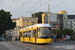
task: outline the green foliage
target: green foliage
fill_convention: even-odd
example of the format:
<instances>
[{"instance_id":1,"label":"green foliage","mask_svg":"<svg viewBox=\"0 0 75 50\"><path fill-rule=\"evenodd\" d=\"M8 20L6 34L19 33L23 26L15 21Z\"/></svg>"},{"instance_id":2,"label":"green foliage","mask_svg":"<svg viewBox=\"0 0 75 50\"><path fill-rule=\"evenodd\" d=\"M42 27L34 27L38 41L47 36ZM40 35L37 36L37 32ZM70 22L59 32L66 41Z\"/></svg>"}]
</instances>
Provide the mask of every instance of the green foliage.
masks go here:
<instances>
[{"instance_id":1,"label":"green foliage","mask_svg":"<svg viewBox=\"0 0 75 50\"><path fill-rule=\"evenodd\" d=\"M1 31L0 31L0 35L1 35L1 32L4 33L4 31L10 29L14 28L15 24L13 24L13 22L12 23L11 16L13 16L10 14L10 12L7 12L2 9L0 10L0 29ZM13 25L14 25L14 26Z\"/></svg>"},{"instance_id":2,"label":"green foliage","mask_svg":"<svg viewBox=\"0 0 75 50\"><path fill-rule=\"evenodd\" d=\"M42 23L42 16L43 12L40 12L32 14L32 17L38 17L38 23Z\"/></svg>"},{"instance_id":3,"label":"green foliage","mask_svg":"<svg viewBox=\"0 0 75 50\"><path fill-rule=\"evenodd\" d=\"M54 34L60 34L63 35L61 34L68 35L72 36L73 34L73 30L71 29L61 29L57 30L54 30Z\"/></svg>"}]
</instances>

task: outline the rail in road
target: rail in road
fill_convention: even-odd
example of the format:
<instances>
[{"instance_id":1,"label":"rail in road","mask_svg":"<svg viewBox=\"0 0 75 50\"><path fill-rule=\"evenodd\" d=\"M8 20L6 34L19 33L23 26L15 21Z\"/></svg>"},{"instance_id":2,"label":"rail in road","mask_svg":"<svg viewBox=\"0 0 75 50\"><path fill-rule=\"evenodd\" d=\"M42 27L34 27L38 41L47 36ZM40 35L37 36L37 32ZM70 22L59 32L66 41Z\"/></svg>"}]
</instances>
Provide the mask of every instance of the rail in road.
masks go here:
<instances>
[{"instance_id":1,"label":"rail in road","mask_svg":"<svg viewBox=\"0 0 75 50\"><path fill-rule=\"evenodd\" d=\"M53 46L49 46L52 44L39 45L28 43L17 42L13 42L9 44L11 44L22 48L26 48L30 50L56 50L51 47Z\"/></svg>"},{"instance_id":2,"label":"rail in road","mask_svg":"<svg viewBox=\"0 0 75 50\"><path fill-rule=\"evenodd\" d=\"M11 44L19 47L23 49L24 50L67 50L64 48L63 47L72 46L72 48L74 48L74 49L71 49L69 47L69 50L75 50L75 47L75 45L71 44L67 44L63 43L64 44L60 43L62 44L58 43L50 44L41 45L39 45L28 43L16 42L15 42L8 42ZM60 47L62 48L54 48L58 46L59 47Z\"/></svg>"}]
</instances>

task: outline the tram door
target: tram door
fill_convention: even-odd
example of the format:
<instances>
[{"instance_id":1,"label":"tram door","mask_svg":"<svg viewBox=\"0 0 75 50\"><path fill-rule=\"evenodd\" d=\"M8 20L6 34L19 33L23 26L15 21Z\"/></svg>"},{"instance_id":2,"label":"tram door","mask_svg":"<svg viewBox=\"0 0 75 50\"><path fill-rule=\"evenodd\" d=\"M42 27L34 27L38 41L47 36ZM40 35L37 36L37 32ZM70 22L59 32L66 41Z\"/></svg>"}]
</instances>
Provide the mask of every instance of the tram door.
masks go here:
<instances>
[{"instance_id":1,"label":"tram door","mask_svg":"<svg viewBox=\"0 0 75 50\"><path fill-rule=\"evenodd\" d=\"M38 30L34 29L32 35L33 39L32 39L34 44L35 42L36 44L36 36L37 32L36 31Z\"/></svg>"},{"instance_id":2,"label":"tram door","mask_svg":"<svg viewBox=\"0 0 75 50\"><path fill-rule=\"evenodd\" d=\"M25 31L23 31L23 42L25 42Z\"/></svg>"},{"instance_id":3,"label":"tram door","mask_svg":"<svg viewBox=\"0 0 75 50\"><path fill-rule=\"evenodd\" d=\"M20 32L20 41L24 42L23 41L23 34L24 33Z\"/></svg>"}]
</instances>

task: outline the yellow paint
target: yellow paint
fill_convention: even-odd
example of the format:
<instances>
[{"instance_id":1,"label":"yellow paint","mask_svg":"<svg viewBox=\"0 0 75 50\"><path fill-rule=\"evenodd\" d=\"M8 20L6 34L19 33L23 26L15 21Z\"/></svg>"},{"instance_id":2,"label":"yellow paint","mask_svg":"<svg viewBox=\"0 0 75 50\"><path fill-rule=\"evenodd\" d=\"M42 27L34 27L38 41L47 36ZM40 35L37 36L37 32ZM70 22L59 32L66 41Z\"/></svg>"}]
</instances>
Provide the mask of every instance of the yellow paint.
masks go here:
<instances>
[{"instance_id":1,"label":"yellow paint","mask_svg":"<svg viewBox=\"0 0 75 50\"><path fill-rule=\"evenodd\" d=\"M30 42L33 43L35 43L35 37L31 37L33 38L30 38Z\"/></svg>"},{"instance_id":2,"label":"yellow paint","mask_svg":"<svg viewBox=\"0 0 75 50\"><path fill-rule=\"evenodd\" d=\"M22 37L20 39L23 43L23 37Z\"/></svg>"},{"instance_id":3,"label":"yellow paint","mask_svg":"<svg viewBox=\"0 0 75 50\"><path fill-rule=\"evenodd\" d=\"M35 43L51 43L51 38L47 39L37 39L37 42Z\"/></svg>"},{"instance_id":4,"label":"yellow paint","mask_svg":"<svg viewBox=\"0 0 75 50\"><path fill-rule=\"evenodd\" d=\"M37 27L32 27L34 28L29 28L25 30L23 30L20 32L26 31L24 32L31 30L31 32L30 43L35 43L35 37L33 37L32 33L33 35L33 30L35 30L36 28L36 37L37 37ZM51 39L49 38L46 39L40 38L39 39L37 38L36 39L36 43L51 43ZM29 37L24 37L23 39L23 32L22 34L21 41L25 42L29 42Z\"/></svg>"},{"instance_id":5,"label":"yellow paint","mask_svg":"<svg viewBox=\"0 0 75 50\"><path fill-rule=\"evenodd\" d=\"M58 14L60 14L67 13L65 11L59 11Z\"/></svg>"},{"instance_id":6,"label":"yellow paint","mask_svg":"<svg viewBox=\"0 0 75 50\"><path fill-rule=\"evenodd\" d=\"M45 14L42 14L42 24L44 24L44 20Z\"/></svg>"}]
</instances>

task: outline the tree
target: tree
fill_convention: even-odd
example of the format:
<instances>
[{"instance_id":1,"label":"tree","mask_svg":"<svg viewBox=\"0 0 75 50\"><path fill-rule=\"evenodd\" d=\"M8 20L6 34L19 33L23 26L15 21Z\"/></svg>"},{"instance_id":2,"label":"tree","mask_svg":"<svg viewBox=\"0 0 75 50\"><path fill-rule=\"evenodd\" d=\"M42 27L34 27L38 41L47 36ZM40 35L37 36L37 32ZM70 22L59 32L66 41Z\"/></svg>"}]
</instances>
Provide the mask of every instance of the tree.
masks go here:
<instances>
[{"instance_id":1,"label":"tree","mask_svg":"<svg viewBox=\"0 0 75 50\"><path fill-rule=\"evenodd\" d=\"M0 30L0 36L2 31L2 35L3 34L5 30L13 29L15 26L12 26L17 24L13 24L12 19L11 21L11 16L13 16L9 13L11 12L7 12L2 9L0 11L0 28L1 32Z\"/></svg>"},{"instance_id":2,"label":"tree","mask_svg":"<svg viewBox=\"0 0 75 50\"><path fill-rule=\"evenodd\" d=\"M61 29L57 30L54 30L54 34L60 34L63 35L61 34L68 35L72 36L73 34L73 30L71 29Z\"/></svg>"},{"instance_id":3,"label":"tree","mask_svg":"<svg viewBox=\"0 0 75 50\"><path fill-rule=\"evenodd\" d=\"M43 12L40 12L32 14L32 17L38 17L38 23L42 23L42 16Z\"/></svg>"}]
</instances>

